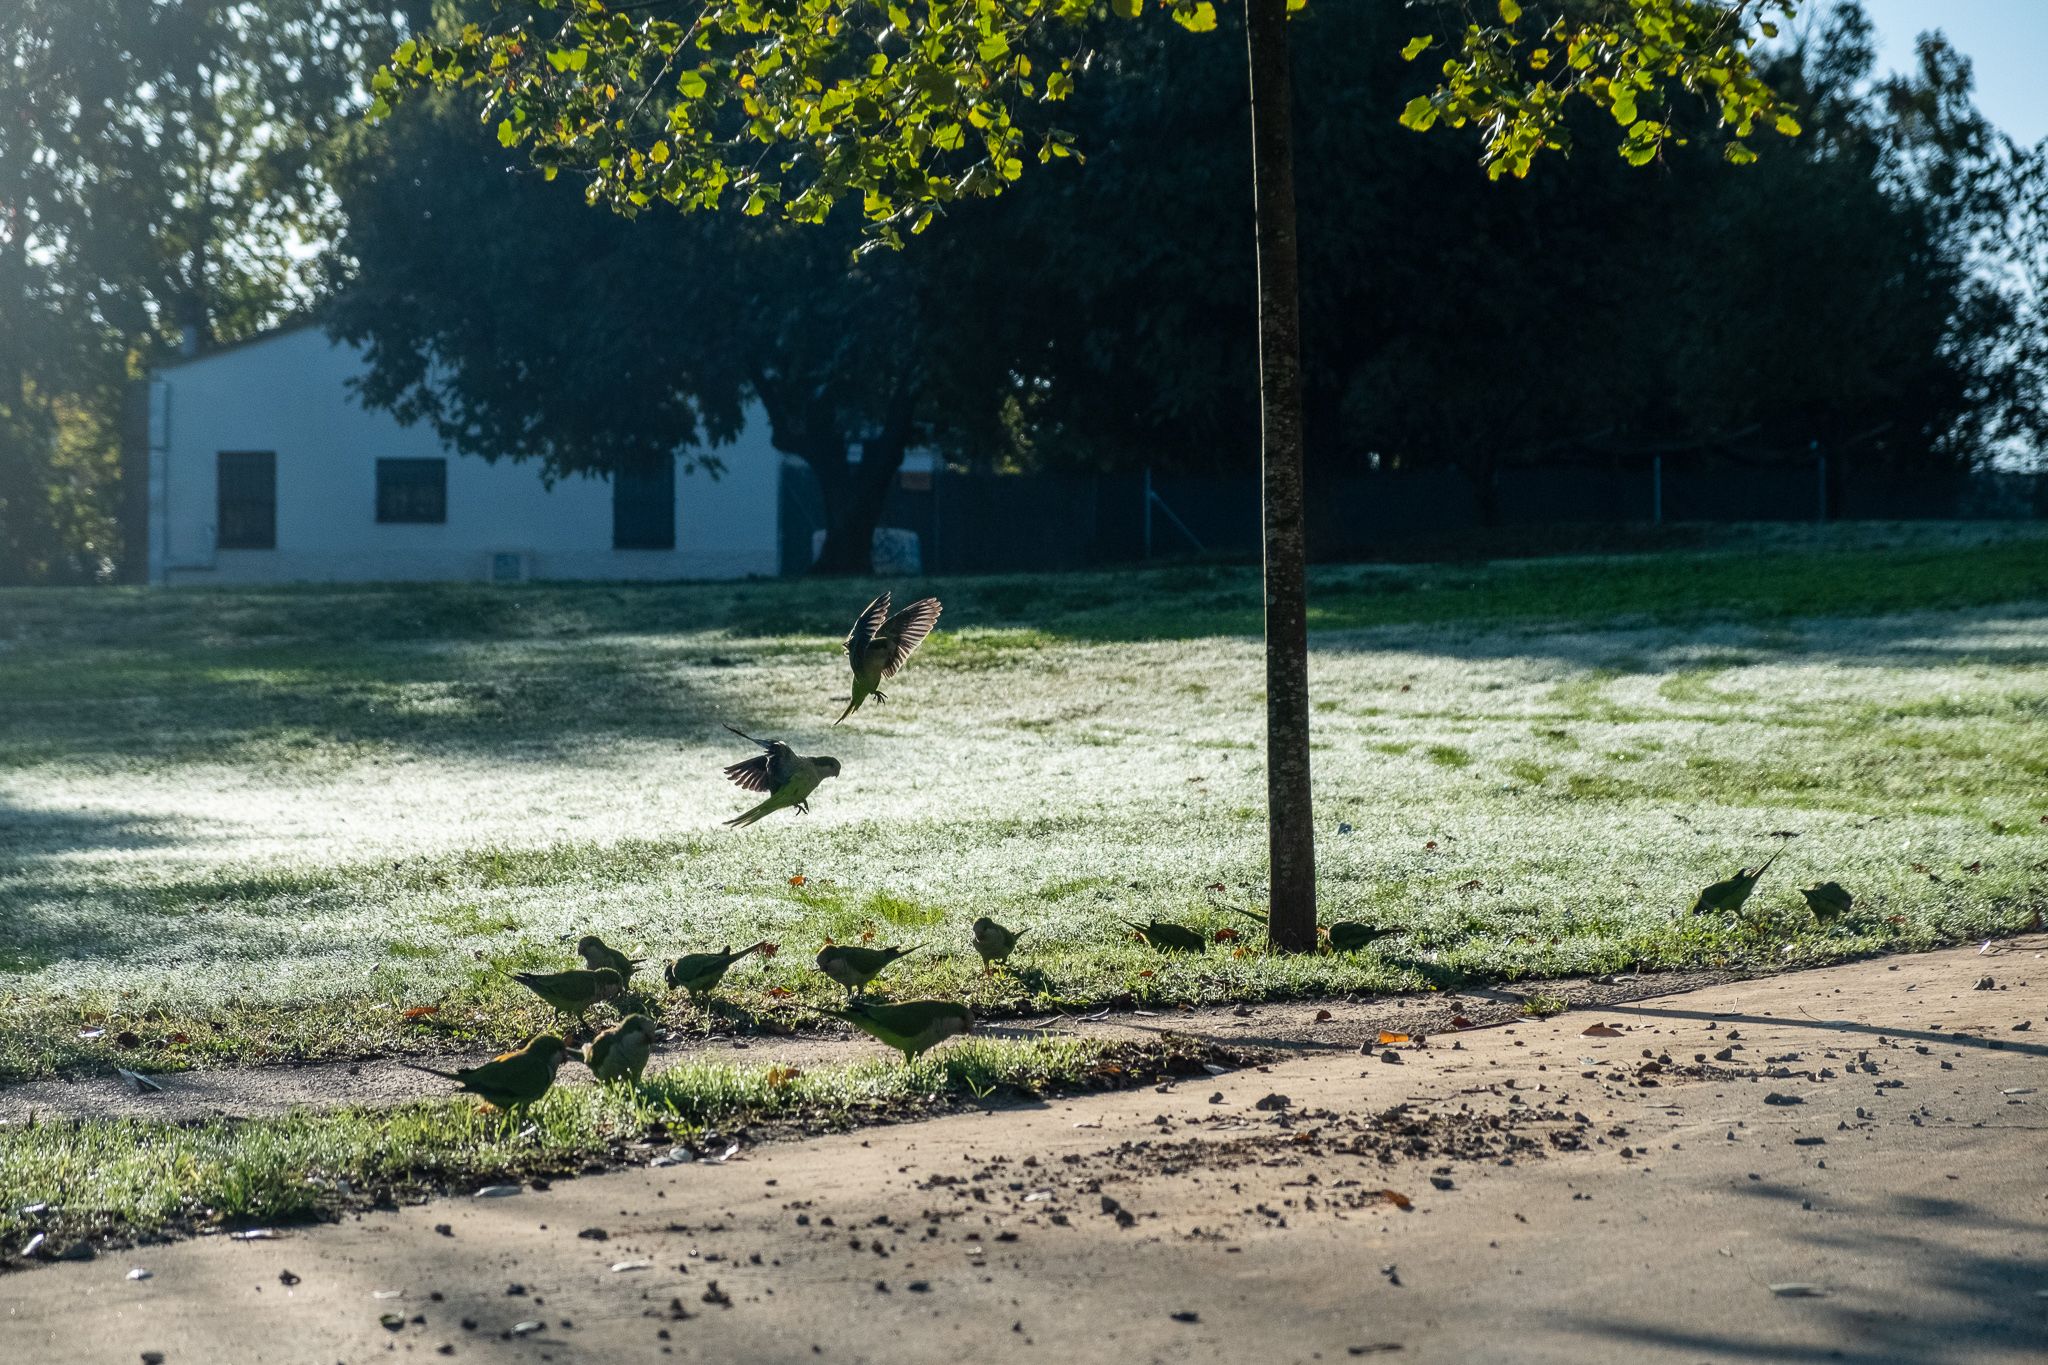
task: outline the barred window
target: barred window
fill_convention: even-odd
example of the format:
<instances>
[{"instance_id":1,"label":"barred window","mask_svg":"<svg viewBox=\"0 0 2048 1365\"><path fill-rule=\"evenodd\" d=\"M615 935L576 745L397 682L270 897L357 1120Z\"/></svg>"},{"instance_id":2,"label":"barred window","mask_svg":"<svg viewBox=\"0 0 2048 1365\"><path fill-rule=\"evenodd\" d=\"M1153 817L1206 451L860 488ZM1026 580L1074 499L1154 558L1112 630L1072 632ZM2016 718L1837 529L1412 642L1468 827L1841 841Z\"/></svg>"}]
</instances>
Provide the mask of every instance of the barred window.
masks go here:
<instances>
[{"instance_id":1,"label":"barred window","mask_svg":"<svg viewBox=\"0 0 2048 1365\"><path fill-rule=\"evenodd\" d=\"M380 523L446 523L447 460L439 458L418 459L378 459L376 463L376 520Z\"/></svg>"},{"instance_id":2,"label":"barred window","mask_svg":"<svg viewBox=\"0 0 2048 1365\"><path fill-rule=\"evenodd\" d=\"M276 549L276 456L270 451L222 451L217 453L217 494L216 545L222 549Z\"/></svg>"}]
</instances>

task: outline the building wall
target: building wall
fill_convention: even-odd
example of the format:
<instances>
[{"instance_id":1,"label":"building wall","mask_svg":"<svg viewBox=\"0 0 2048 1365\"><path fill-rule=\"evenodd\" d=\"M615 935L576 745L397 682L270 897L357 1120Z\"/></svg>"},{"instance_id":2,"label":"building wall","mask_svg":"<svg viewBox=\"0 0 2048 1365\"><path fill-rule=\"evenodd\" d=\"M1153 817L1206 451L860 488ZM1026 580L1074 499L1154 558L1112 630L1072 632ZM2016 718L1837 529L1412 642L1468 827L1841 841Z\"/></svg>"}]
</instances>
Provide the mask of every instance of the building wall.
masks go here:
<instances>
[{"instance_id":1,"label":"building wall","mask_svg":"<svg viewBox=\"0 0 2048 1365\"><path fill-rule=\"evenodd\" d=\"M308 326L166 367L152 380L150 396L150 582L171 584L304 581L453 580L490 578L497 555L518 554L528 576L541 579L704 579L776 574L779 568L778 493L783 459L769 444L766 421L754 413L737 444L716 449L726 471L718 478L678 468L676 547L672 550L613 550L611 484L602 478L575 476L546 488L535 464L466 457L445 449L426 426L404 427L385 411L364 409L346 386L363 369L359 352ZM277 475L277 530L275 550L217 549L215 542L217 452L274 450ZM378 458L447 458L447 520L440 524L379 524L375 518L375 469Z\"/></svg>"}]
</instances>

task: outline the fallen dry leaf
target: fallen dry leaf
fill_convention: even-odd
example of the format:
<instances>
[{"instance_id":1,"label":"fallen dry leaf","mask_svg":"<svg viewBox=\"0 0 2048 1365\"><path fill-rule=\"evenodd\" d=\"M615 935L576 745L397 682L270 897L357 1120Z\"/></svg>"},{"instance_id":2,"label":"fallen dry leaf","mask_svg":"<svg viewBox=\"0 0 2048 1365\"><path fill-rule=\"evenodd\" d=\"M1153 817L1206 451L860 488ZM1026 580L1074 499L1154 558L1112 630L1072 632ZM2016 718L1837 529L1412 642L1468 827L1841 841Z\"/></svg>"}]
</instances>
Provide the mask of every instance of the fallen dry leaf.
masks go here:
<instances>
[{"instance_id":1,"label":"fallen dry leaf","mask_svg":"<svg viewBox=\"0 0 2048 1365\"><path fill-rule=\"evenodd\" d=\"M1314 1017L1315 1022L1325 1022L1331 1020L1333 1016L1332 1012L1327 1009L1319 1009L1316 1013Z\"/></svg>"},{"instance_id":2,"label":"fallen dry leaf","mask_svg":"<svg viewBox=\"0 0 2048 1365\"><path fill-rule=\"evenodd\" d=\"M875 939L877 931L872 927L867 927L862 930L860 940L863 945L870 943Z\"/></svg>"},{"instance_id":3,"label":"fallen dry leaf","mask_svg":"<svg viewBox=\"0 0 2048 1365\"><path fill-rule=\"evenodd\" d=\"M1409 1197L1390 1188L1379 1191L1379 1196L1400 1209L1406 1210L1412 1208L1414 1202Z\"/></svg>"},{"instance_id":4,"label":"fallen dry leaf","mask_svg":"<svg viewBox=\"0 0 2048 1365\"><path fill-rule=\"evenodd\" d=\"M1147 969L1136 974L1141 978L1152 978L1155 974L1154 970Z\"/></svg>"},{"instance_id":5,"label":"fallen dry leaf","mask_svg":"<svg viewBox=\"0 0 2048 1365\"><path fill-rule=\"evenodd\" d=\"M440 1007L434 1004L410 1007L402 1012L402 1019L408 1021L425 1018L437 1013Z\"/></svg>"},{"instance_id":6,"label":"fallen dry leaf","mask_svg":"<svg viewBox=\"0 0 2048 1365\"><path fill-rule=\"evenodd\" d=\"M1439 846L1437 840L1430 840L1425 843L1424 847L1425 851L1432 851L1437 850Z\"/></svg>"},{"instance_id":7,"label":"fallen dry leaf","mask_svg":"<svg viewBox=\"0 0 2048 1365\"><path fill-rule=\"evenodd\" d=\"M1383 1046L1390 1046L1410 1041L1410 1035L1406 1033L1393 1032L1381 1030L1378 1035L1378 1045Z\"/></svg>"},{"instance_id":8,"label":"fallen dry leaf","mask_svg":"<svg viewBox=\"0 0 2048 1365\"><path fill-rule=\"evenodd\" d=\"M1213 937L1216 942L1220 943L1234 941L1241 937L1239 932L1232 928L1226 927L1216 930Z\"/></svg>"},{"instance_id":9,"label":"fallen dry leaf","mask_svg":"<svg viewBox=\"0 0 2048 1365\"><path fill-rule=\"evenodd\" d=\"M760 954L764 959L774 957L779 951L779 943L764 942L759 950Z\"/></svg>"},{"instance_id":10,"label":"fallen dry leaf","mask_svg":"<svg viewBox=\"0 0 2048 1365\"><path fill-rule=\"evenodd\" d=\"M790 875L787 880L790 886L800 888L808 884L808 878L802 873Z\"/></svg>"},{"instance_id":11,"label":"fallen dry leaf","mask_svg":"<svg viewBox=\"0 0 2048 1365\"><path fill-rule=\"evenodd\" d=\"M1450 1027L1457 1029L1464 1029L1473 1027L1473 1021L1462 1015L1454 1015L1450 1022Z\"/></svg>"},{"instance_id":12,"label":"fallen dry leaf","mask_svg":"<svg viewBox=\"0 0 2048 1365\"><path fill-rule=\"evenodd\" d=\"M779 1064L769 1068L764 1077L766 1084L773 1088L786 1087L803 1073L799 1068Z\"/></svg>"},{"instance_id":13,"label":"fallen dry leaf","mask_svg":"<svg viewBox=\"0 0 2048 1365\"><path fill-rule=\"evenodd\" d=\"M1460 884L1456 889L1462 892L1481 890L1485 889L1483 881L1475 878Z\"/></svg>"},{"instance_id":14,"label":"fallen dry leaf","mask_svg":"<svg viewBox=\"0 0 2048 1365\"><path fill-rule=\"evenodd\" d=\"M787 999L792 993L789 989L779 986L772 986L767 993L771 999Z\"/></svg>"},{"instance_id":15,"label":"fallen dry leaf","mask_svg":"<svg viewBox=\"0 0 2048 1365\"><path fill-rule=\"evenodd\" d=\"M1595 1023L1583 1030L1582 1036L1610 1038L1623 1036L1622 1031L1606 1024Z\"/></svg>"}]
</instances>

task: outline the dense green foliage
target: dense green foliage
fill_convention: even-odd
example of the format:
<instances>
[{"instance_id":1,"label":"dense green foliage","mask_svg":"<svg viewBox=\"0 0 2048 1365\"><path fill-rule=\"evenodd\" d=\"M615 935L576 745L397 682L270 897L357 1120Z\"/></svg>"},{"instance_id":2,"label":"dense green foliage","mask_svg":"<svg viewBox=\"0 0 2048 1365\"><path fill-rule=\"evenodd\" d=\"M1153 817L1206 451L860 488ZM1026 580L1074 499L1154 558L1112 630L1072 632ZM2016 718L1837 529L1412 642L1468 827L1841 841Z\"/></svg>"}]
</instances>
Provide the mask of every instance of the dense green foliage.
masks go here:
<instances>
[{"instance_id":1,"label":"dense green foliage","mask_svg":"<svg viewBox=\"0 0 2048 1365\"><path fill-rule=\"evenodd\" d=\"M0 581L102 577L121 552L115 522L117 448L125 382L173 350L186 327L203 343L247 334L316 298L321 272L310 251L333 227L320 171L328 133L359 104L358 65L369 51L387 51L401 29L388 12L344 0L15 0L0 9Z\"/></svg>"}]
</instances>

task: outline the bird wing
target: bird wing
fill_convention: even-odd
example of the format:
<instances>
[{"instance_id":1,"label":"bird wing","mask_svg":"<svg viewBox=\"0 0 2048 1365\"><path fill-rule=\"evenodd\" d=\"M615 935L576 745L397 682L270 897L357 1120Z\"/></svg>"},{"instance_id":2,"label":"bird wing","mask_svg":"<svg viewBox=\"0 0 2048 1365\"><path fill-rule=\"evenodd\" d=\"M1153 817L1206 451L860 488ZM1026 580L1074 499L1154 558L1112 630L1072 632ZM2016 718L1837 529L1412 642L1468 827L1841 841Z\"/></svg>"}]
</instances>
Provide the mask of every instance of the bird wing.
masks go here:
<instances>
[{"instance_id":1,"label":"bird wing","mask_svg":"<svg viewBox=\"0 0 2048 1365\"><path fill-rule=\"evenodd\" d=\"M844 642L844 647L854 668L859 670L863 653L890 615L891 595L885 592L869 604L857 619Z\"/></svg>"},{"instance_id":2,"label":"bird wing","mask_svg":"<svg viewBox=\"0 0 2048 1365\"><path fill-rule=\"evenodd\" d=\"M906 661L935 625L943 606L936 597L927 597L914 602L887 620L875 634L874 644L887 651L881 656L881 677L892 676Z\"/></svg>"},{"instance_id":3,"label":"bird wing","mask_svg":"<svg viewBox=\"0 0 2048 1365\"><path fill-rule=\"evenodd\" d=\"M744 790L768 794L784 785L794 774L798 760L790 746L781 740L764 742L764 754L727 766L722 770L731 781Z\"/></svg>"}]
</instances>

